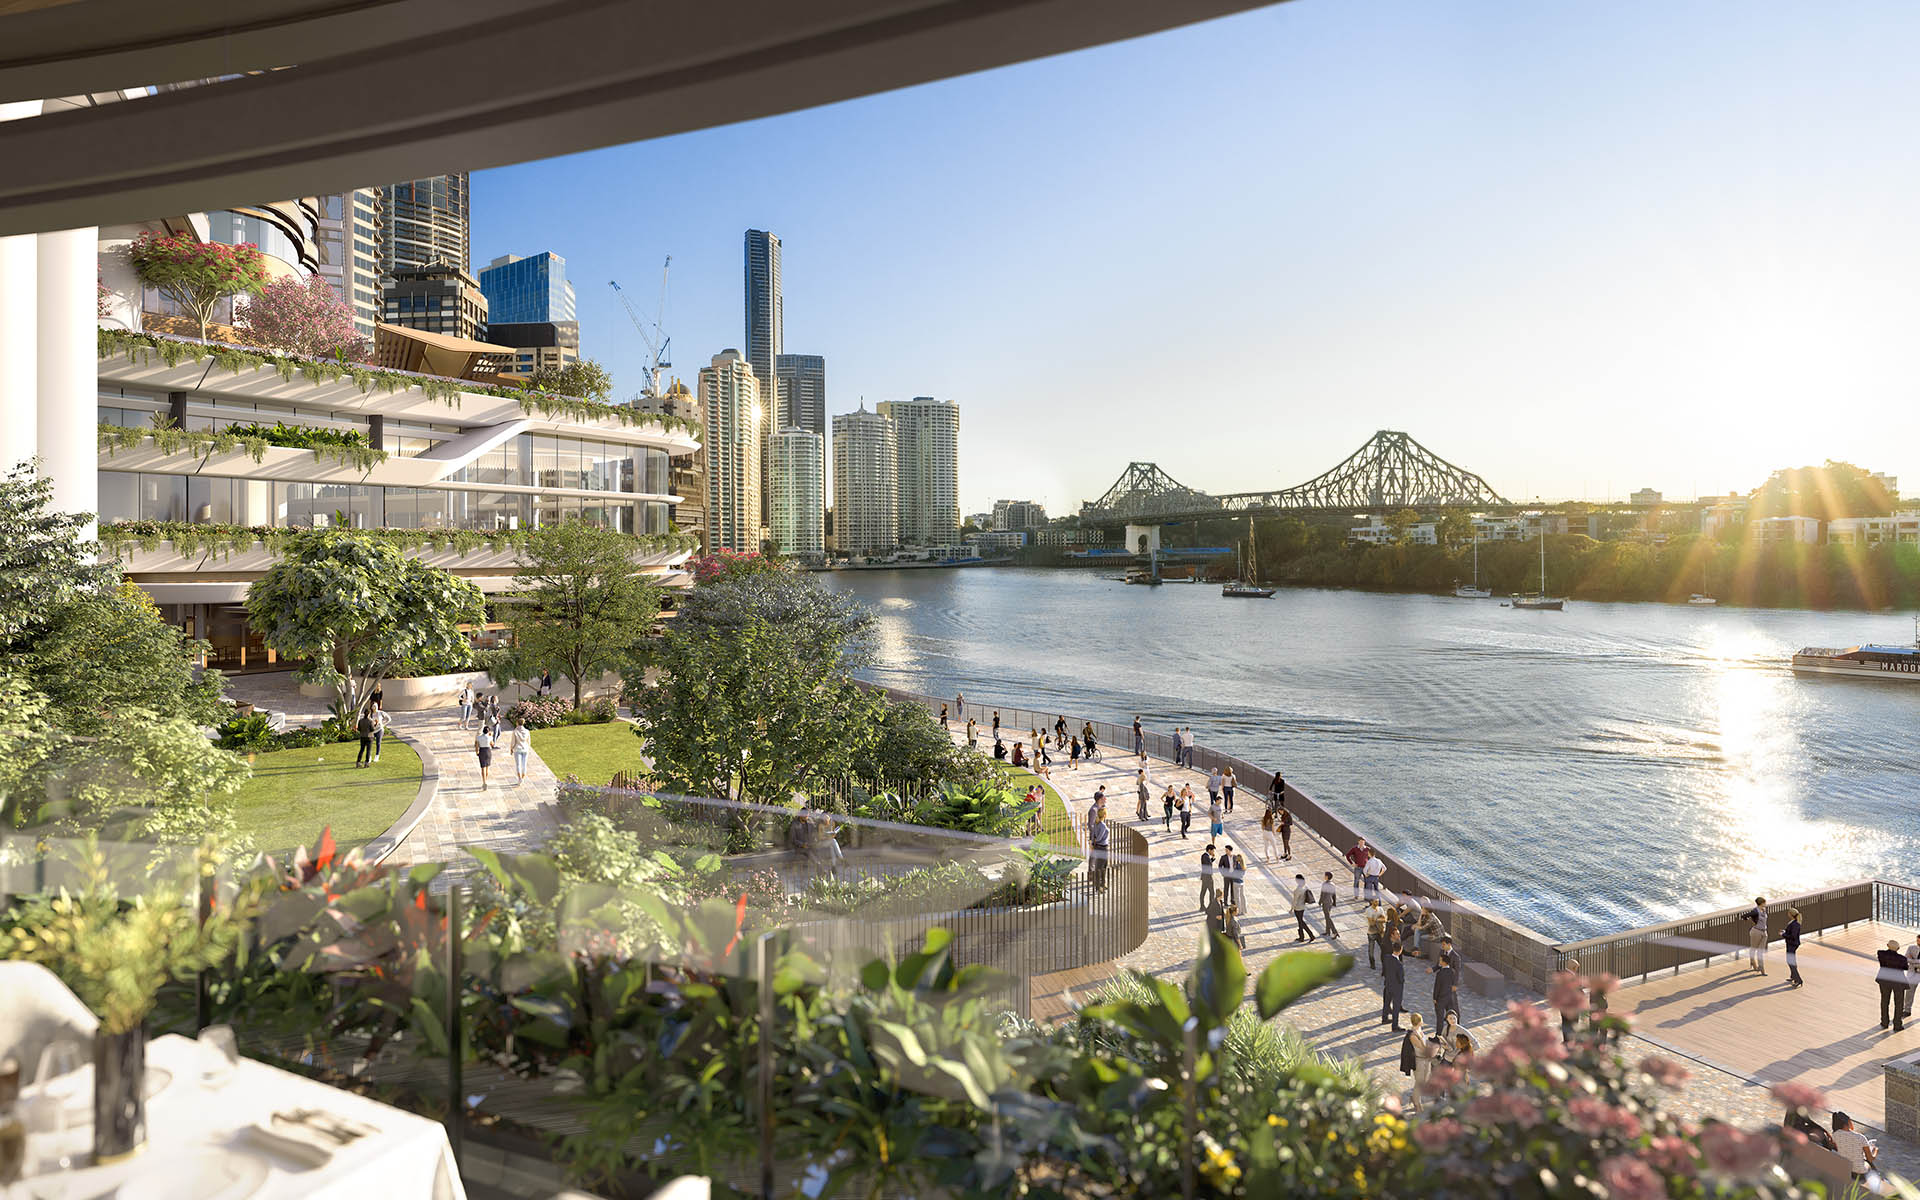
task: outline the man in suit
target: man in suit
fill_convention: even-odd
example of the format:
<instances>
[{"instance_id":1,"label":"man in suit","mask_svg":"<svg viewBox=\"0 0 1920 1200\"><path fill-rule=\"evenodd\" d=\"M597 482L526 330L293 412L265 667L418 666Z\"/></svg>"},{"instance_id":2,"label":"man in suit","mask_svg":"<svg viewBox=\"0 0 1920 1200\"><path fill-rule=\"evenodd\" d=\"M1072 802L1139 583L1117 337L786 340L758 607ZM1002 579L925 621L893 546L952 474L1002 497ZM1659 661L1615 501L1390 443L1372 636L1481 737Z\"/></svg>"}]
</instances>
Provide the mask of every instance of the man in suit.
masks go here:
<instances>
[{"instance_id":1,"label":"man in suit","mask_svg":"<svg viewBox=\"0 0 1920 1200\"><path fill-rule=\"evenodd\" d=\"M1405 971L1399 944L1395 943L1390 945L1382 961L1383 973L1383 1002L1381 1022L1390 1025L1395 1032L1400 1031L1399 1016L1404 1009L1403 998Z\"/></svg>"},{"instance_id":2,"label":"man in suit","mask_svg":"<svg viewBox=\"0 0 1920 1200\"><path fill-rule=\"evenodd\" d=\"M1296 874L1289 895L1290 908L1295 918L1298 931L1295 942L1310 942L1318 940L1318 935L1308 926L1306 914L1312 893L1303 874Z\"/></svg>"},{"instance_id":3,"label":"man in suit","mask_svg":"<svg viewBox=\"0 0 1920 1200\"><path fill-rule=\"evenodd\" d=\"M1880 994L1880 1025L1883 1030L1888 1028L1890 1011L1892 1029L1897 1032L1904 1029L1903 1003L1908 981L1908 960L1896 940L1886 942L1886 948L1877 953L1878 968L1876 976Z\"/></svg>"},{"instance_id":4,"label":"man in suit","mask_svg":"<svg viewBox=\"0 0 1920 1200\"><path fill-rule=\"evenodd\" d=\"M1435 1011L1435 1028L1441 1030L1446 1029L1446 1017L1448 1013L1459 1014L1458 988L1459 956L1453 949L1451 935L1443 935L1440 941L1440 949L1435 958L1433 986L1433 996Z\"/></svg>"},{"instance_id":5,"label":"man in suit","mask_svg":"<svg viewBox=\"0 0 1920 1200\"><path fill-rule=\"evenodd\" d=\"M1214 869L1215 863L1215 846L1210 842L1205 848L1200 858L1200 883L1199 906L1204 912L1215 893Z\"/></svg>"}]
</instances>

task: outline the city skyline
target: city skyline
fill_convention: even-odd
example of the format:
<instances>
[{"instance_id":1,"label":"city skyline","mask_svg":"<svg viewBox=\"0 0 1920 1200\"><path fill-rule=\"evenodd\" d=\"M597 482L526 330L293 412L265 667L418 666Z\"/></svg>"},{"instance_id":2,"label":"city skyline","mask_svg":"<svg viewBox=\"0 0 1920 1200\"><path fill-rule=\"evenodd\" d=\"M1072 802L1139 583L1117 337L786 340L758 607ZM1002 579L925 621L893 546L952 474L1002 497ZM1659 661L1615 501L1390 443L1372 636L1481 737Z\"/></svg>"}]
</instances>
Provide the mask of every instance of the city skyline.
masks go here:
<instances>
[{"instance_id":1,"label":"city skyline","mask_svg":"<svg viewBox=\"0 0 1920 1200\"><path fill-rule=\"evenodd\" d=\"M1513 496L1619 497L1646 485L1676 496L1758 487L1770 470L1831 457L1920 480L1920 455L1899 445L1915 426L1903 327L1918 313L1899 283L1920 266L1920 244L1894 203L1917 170L1898 133L1920 102L1896 55L1916 14L1870 5L1845 27L1808 27L1782 4L1745 11L1738 39L1704 6L1561 13L1293 4L1131 42L774 119L476 175L475 258L548 243L596 277L644 276L658 253L676 255L668 328L689 364L738 341L737 238L749 226L780 231L798 325L785 338L835 361L834 414L918 394L948 395L970 408L963 508L1029 495L1061 513L1098 494L1131 459L1153 459L1190 486L1221 492L1296 484L1331 466L1379 427L1403 428ZM581 297L586 349L636 391L641 353L598 288ZM640 169L674 183L599 219L580 212ZM719 169L737 153L771 165L749 178ZM1192 81L1178 93L1132 86L1150 77Z\"/></svg>"}]
</instances>

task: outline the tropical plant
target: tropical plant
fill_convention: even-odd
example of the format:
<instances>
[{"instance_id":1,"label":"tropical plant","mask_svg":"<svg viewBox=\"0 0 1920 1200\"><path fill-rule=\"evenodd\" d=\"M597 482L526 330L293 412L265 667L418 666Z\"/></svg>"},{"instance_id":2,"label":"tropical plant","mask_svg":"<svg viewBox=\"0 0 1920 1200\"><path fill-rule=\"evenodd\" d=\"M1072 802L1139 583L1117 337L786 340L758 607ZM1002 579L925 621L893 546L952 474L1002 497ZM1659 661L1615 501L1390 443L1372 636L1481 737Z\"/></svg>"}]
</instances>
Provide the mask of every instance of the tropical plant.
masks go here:
<instances>
[{"instance_id":1,"label":"tropical plant","mask_svg":"<svg viewBox=\"0 0 1920 1200\"><path fill-rule=\"evenodd\" d=\"M256 462L263 460L268 447L310 448L316 461L334 461L366 471L387 460L387 452L370 447L358 432L318 430L286 425L235 425L215 431L185 430L165 423L163 419L152 427L137 428L99 424L96 438L101 449L110 456L134 449L148 442L162 454L192 453L200 457L203 465L212 455L244 451Z\"/></svg>"},{"instance_id":2,"label":"tropical plant","mask_svg":"<svg viewBox=\"0 0 1920 1200\"><path fill-rule=\"evenodd\" d=\"M267 282L265 259L250 242L236 245L199 241L189 233L170 234L150 232L139 235L130 248L131 263L142 282L156 288L199 322L201 342L206 342L208 327L220 302L231 296L256 292Z\"/></svg>"},{"instance_id":3,"label":"tropical plant","mask_svg":"<svg viewBox=\"0 0 1920 1200\"><path fill-rule=\"evenodd\" d=\"M535 373L526 385L531 390L556 394L604 403L613 392L612 377L597 360L584 359L557 367L546 367Z\"/></svg>"},{"instance_id":4,"label":"tropical plant","mask_svg":"<svg viewBox=\"0 0 1920 1200\"><path fill-rule=\"evenodd\" d=\"M644 672L647 648L663 598L662 591L634 561L634 546L629 536L575 519L535 529L520 547L522 564L516 575L520 587L498 607L514 638L511 652L494 674L501 686L551 670L572 681L574 707L582 706L586 685L611 671L632 679Z\"/></svg>"},{"instance_id":5,"label":"tropical plant","mask_svg":"<svg viewBox=\"0 0 1920 1200\"><path fill-rule=\"evenodd\" d=\"M356 330L354 313L336 294L324 277L316 276L284 276L263 284L239 313L238 326L262 344L276 350L312 358L331 358L355 362L363 361L369 353L365 338Z\"/></svg>"},{"instance_id":6,"label":"tropical plant","mask_svg":"<svg viewBox=\"0 0 1920 1200\"><path fill-rule=\"evenodd\" d=\"M404 555L391 542L346 530L314 530L290 538L283 555L250 587L246 603L252 627L280 654L310 662L298 678L333 687L337 698L352 714L362 709L373 691L402 662L424 656L453 654L468 641L465 628L484 623L483 595L474 584Z\"/></svg>"}]
</instances>

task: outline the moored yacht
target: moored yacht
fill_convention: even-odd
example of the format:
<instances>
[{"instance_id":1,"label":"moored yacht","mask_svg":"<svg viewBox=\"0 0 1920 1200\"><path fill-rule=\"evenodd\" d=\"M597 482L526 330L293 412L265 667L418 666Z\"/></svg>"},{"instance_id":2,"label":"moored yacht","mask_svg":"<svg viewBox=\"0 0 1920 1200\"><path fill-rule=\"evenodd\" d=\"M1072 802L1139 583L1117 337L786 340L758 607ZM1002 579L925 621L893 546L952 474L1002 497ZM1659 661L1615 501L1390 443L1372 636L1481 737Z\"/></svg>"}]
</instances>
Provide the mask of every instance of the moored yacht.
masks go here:
<instances>
[{"instance_id":1,"label":"moored yacht","mask_svg":"<svg viewBox=\"0 0 1920 1200\"><path fill-rule=\"evenodd\" d=\"M1473 548L1473 582L1469 585L1456 584L1452 594L1459 598L1482 599L1491 598L1492 594L1491 589L1480 586L1478 576L1478 527L1474 529Z\"/></svg>"},{"instance_id":2,"label":"moored yacht","mask_svg":"<svg viewBox=\"0 0 1920 1200\"><path fill-rule=\"evenodd\" d=\"M1564 598L1556 598L1546 595L1546 562L1544 552L1544 539L1545 521L1543 516L1541 523L1540 548L1540 592L1514 595L1511 599L1511 607L1518 609L1542 611L1563 611L1566 602Z\"/></svg>"}]
</instances>

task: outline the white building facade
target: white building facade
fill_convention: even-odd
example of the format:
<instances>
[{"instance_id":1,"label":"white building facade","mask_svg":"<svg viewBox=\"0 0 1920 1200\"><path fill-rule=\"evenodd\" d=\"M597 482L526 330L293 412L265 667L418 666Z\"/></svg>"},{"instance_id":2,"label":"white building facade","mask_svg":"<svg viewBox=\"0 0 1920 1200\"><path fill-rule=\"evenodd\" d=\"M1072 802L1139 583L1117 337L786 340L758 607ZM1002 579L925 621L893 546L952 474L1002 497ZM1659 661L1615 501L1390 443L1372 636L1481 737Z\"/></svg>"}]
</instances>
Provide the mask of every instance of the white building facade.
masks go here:
<instances>
[{"instance_id":1,"label":"white building facade","mask_svg":"<svg viewBox=\"0 0 1920 1200\"><path fill-rule=\"evenodd\" d=\"M771 496L771 518L768 533L777 553L814 562L824 557L824 459L821 435L809 430L788 426L767 438L766 468Z\"/></svg>"},{"instance_id":2,"label":"white building facade","mask_svg":"<svg viewBox=\"0 0 1920 1200\"><path fill-rule=\"evenodd\" d=\"M961 522L958 495L958 478L960 413L957 404L928 397L918 397L905 401L880 402L878 412L894 422L898 447L897 466L900 538L905 545L928 546L958 543Z\"/></svg>"},{"instance_id":3,"label":"white building facade","mask_svg":"<svg viewBox=\"0 0 1920 1200\"><path fill-rule=\"evenodd\" d=\"M833 420L833 475L835 548L839 552L851 555L885 554L900 544L897 471L898 451L896 428L889 418L862 408L853 413L836 415Z\"/></svg>"},{"instance_id":4,"label":"white building facade","mask_svg":"<svg viewBox=\"0 0 1920 1200\"><path fill-rule=\"evenodd\" d=\"M763 474L762 465L766 419L758 378L751 365L737 350L729 349L715 356L699 373L699 393L706 425L705 450L708 489L706 547L709 552L724 549L742 553L759 551L762 539Z\"/></svg>"},{"instance_id":5,"label":"white building facade","mask_svg":"<svg viewBox=\"0 0 1920 1200\"><path fill-rule=\"evenodd\" d=\"M1904 511L1885 516L1837 518L1829 522L1827 528L1827 541L1832 544L1878 545L1883 544L1920 543L1920 511Z\"/></svg>"}]
</instances>

